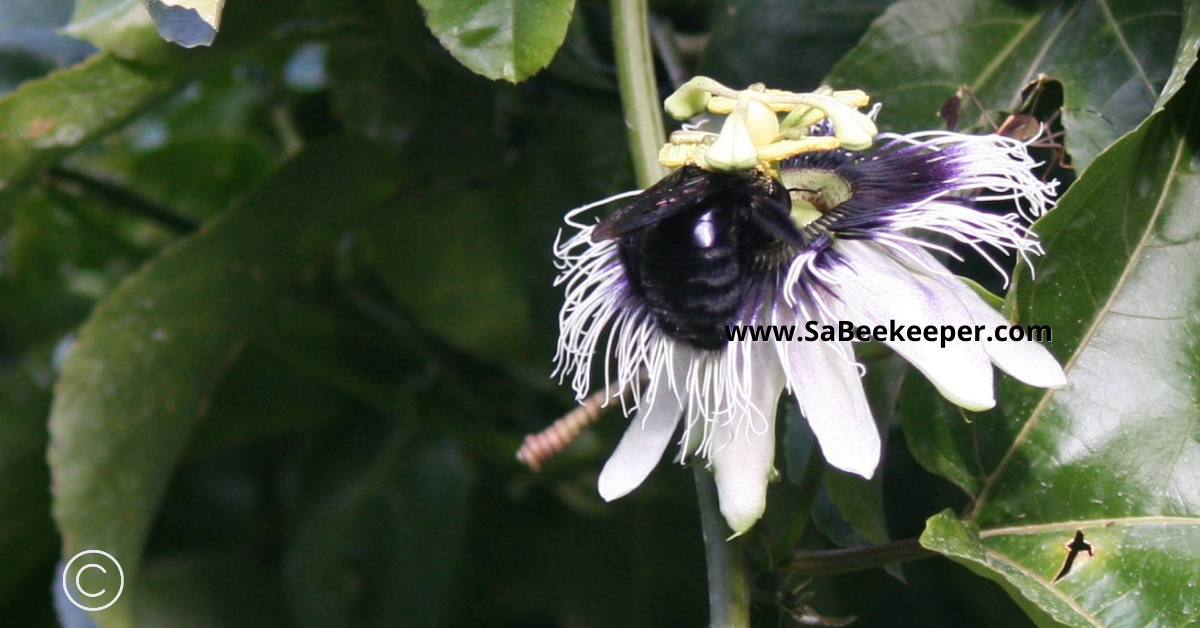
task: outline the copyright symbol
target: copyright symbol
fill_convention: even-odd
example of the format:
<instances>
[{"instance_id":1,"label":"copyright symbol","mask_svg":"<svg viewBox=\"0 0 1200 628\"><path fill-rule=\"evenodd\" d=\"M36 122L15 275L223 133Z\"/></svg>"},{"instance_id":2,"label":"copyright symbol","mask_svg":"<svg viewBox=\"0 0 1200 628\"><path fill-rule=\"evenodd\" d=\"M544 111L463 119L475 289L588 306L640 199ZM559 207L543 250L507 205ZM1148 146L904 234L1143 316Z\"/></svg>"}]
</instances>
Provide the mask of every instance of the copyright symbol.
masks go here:
<instances>
[{"instance_id":1,"label":"copyright symbol","mask_svg":"<svg viewBox=\"0 0 1200 628\"><path fill-rule=\"evenodd\" d=\"M63 570L63 588L69 601L80 609L91 611L98 611L110 607L120 597L124 583L123 569L113 556L100 550L87 550L74 555ZM88 598L84 602L103 605L86 606L72 596L72 589L77 593ZM79 562L79 558L92 554L99 555ZM68 585L73 582L73 587Z\"/></svg>"}]
</instances>

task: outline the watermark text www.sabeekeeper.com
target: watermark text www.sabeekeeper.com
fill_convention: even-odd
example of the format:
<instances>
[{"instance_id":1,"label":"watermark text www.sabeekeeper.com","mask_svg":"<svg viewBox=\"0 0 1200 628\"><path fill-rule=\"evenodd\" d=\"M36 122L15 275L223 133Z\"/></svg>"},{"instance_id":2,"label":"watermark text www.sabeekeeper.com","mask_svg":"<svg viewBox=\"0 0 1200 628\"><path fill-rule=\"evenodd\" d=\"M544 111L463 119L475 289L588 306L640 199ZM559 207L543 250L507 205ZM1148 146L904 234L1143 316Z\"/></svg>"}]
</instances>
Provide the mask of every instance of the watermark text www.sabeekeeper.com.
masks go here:
<instances>
[{"instance_id":1,"label":"watermark text www.sabeekeeper.com","mask_svg":"<svg viewBox=\"0 0 1200 628\"><path fill-rule=\"evenodd\" d=\"M993 327L982 325L923 325L899 324L894 320L885 325L857 325L849 321L840 321L837 325L821 324L812 319L802 327L791 325L742 325L726 326L725 330L727 341L816 341L903 342L940 342L940 347L945 348L948 342L960 341L973 342L1016 342L1023 341L1052 342L1052 329L1045 325L1000 325Z\"/></svg>"},{"instance_id":2,"label":"watermark text www.sabeekeeper.com","mask_svg":"<svg viewBox=\"0 0 1200 628\"><path fill-rule=\"evenodd\" d=\"M89 611L98 611L109 607L120 597L124 584L124 575L121 566L113 556L101 550L87 550L74 555L63 569L62 586L70 602L79 608Z\"/></svg>"}]
</instances>

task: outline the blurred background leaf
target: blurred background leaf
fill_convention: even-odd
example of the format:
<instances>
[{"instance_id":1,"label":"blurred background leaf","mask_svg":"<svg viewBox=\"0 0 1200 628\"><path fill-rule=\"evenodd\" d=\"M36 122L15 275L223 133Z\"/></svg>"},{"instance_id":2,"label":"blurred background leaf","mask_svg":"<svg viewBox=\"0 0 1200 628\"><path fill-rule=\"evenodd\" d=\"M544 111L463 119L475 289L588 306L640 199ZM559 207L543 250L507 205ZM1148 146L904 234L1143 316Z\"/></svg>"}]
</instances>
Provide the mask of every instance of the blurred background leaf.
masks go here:
<instances>
[{"instance_id":1,"label":"blurred background leaf","mask_svg":"<svg viewBox=\"0 0 1200 628\"><path fill-rule=\"evenodd\" d=\"M134 66L102 53L92 57L83 64L22 85L19 89L0 100L0 183L9 189L56 159L126 122L179 87L179 78L172 70Z\"/></svg>"},{"instance_id":2,"label":"blurred background leaf","mask_svg":"<svg viewBox=\"0 0 1200 628\"><path fill-rule=\"evenodd\" d=\"M195 421L207 412L211 391L248 337L265 318L283 286L312 258L321 252L359 213L371 208L397 190L385 175L395 164L365 143L344 141L320 144L290 163L236 210L130 278L102 301L81 332L64 366L50 419L50 462L54 480L54 513L66 540L67 556L91 547L104 547L125 565L133 590L145 538L169 474L186 445ZM115 606L101 613L109 625L122 625L127 607ZM325 211L336 202L340 212Z\"/></svg>"},{"instance_id":3,"label":"blurred background leaf","mask_svg":"<svg viewBox=\"0 0 1200 628\"><path fill-rule=\"evenodd\" d=\"M462 560L472 475L463 456L449 443L433 443L420 447L411 442L411 431L401 429L382 439L370 433L347 435L353 440L331 439L329 451L312 451L311 468L304 470L305 479L316 487L307 491L314 503L301 505L296 520L290 550L284 560L286 590L296 626L354 625L359 626L436 626L448 612L447 595ZM376 443L372 446L352 442L360 437ZM375 448L375 457L364 457L361 452Z\"/></svg>"},{"instance_id":4,"label":"blurred background leaf","mask_svg":"<svg viewBox=\"0 0 1200 628\"><path fill-rule=\"evenodd\" d=\"M0 6L0 95L8 93L23 81L38 77L53 69L76 63L92 51L92 47L85 43L61 35L56 31L68 21L73 4L72 0L12 0Z\"/></svg>"},{"instance_id":5,"label":"blurred background leaf","mask_svg":"<svg viewBox=\"0 0 1200 628\"><path fill-rule=\"evenodd\" d=\"M50 403L49 385L52 378L48 357L44 351L26 357L20 362L10 365L0 377L0 474L5 480L0 486L0 510L4 515L0 522L0 558L7 567L0 573L0 606L10 616L24 616L33 625L46 625L51 619L46 583L54 578L51 566L57 555L58 538L49 519L48 471L44 459L46 446L45 419Z\"/></svg>"}]
</instances>

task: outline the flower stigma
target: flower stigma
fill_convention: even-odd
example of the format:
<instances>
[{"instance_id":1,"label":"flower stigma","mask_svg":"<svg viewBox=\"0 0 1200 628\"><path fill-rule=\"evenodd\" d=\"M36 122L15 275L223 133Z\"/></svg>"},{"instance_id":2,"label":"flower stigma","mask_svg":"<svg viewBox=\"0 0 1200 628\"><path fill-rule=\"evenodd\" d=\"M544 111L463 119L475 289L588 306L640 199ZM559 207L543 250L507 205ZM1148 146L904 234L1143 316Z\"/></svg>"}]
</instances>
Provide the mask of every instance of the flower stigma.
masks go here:
<instances>
[{"instance_id":1,"label":"flower stigma","mask_svg":"<svg viewBox=\"0 0 1200 628\"><path fill-rule=\"evenodd\" d=\"M859 149L870 147L877 130L872 117L857 110L869 103L869 97L860 90L835 90L826 86L810 93L798 93L769 89L759 83L742 90L734 90L706 77L696 77L684 84L664 101L667 112L681 121L703 113L722 114L726 116L719 133L690 130L675 132L660 152L660 162L671 169L691 164L716 172L740 171L760 168L769 173L778 161L807 152L844 148ZM810 130L826 120L833 133L814 136ZM788 114L782 122L778 119L779 112Z\"/></svg>"}]
</instances>

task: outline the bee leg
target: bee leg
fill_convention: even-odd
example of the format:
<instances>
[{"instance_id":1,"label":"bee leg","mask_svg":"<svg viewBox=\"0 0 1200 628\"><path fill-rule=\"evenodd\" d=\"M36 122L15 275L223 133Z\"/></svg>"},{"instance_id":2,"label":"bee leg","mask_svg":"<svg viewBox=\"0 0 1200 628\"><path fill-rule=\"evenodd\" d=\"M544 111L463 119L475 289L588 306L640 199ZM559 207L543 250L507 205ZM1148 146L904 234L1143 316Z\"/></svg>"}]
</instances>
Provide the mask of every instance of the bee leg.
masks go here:
<instances>
[{"instance_id":1,"label":"bee leg","mask_svg":"<svg viewBox=\"0 0 1200 628\"><path fill-rule=\"evenodd\" d=\"M803 248L806 244L800 229L791 218L790 196L787 201L777 198L768 198L759 200L752 204L750 212L750 217L754 224L764 232L774 238L794 247Z\"/></svg>"}]
</instances>

